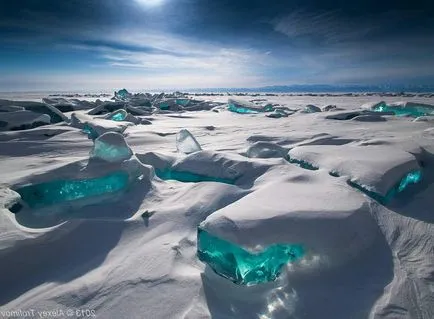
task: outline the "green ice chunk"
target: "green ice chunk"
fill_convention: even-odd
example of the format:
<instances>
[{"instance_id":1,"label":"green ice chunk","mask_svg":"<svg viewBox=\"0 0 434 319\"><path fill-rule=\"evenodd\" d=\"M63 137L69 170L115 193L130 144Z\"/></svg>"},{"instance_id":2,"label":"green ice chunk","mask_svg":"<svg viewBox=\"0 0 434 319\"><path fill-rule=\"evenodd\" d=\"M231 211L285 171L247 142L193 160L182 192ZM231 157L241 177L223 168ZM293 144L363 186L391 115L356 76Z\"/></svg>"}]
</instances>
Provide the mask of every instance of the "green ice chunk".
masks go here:
<instances>
[{"instance_id":1,"label":"green ice chunk","mask_svg":"<svg viewBox=\"0 0 434 319\"><path fill-rule=\"evenodd\" d=\"M270 246L259 252L250 252L230 242L214 236L202 229L198 227L198 249L197 254L199 259L207 264L218 274L240 285L252 285L274 281L281 273L283 266L300 258L304 255L304 250L302 246L297 244L275 244Z\"/></svg>"},{"instance_id":2,"label":"green ice chunk","mask_svg":"<svg viewBox=\"0 0 434 319\"><path fill-rule=\"evenodd\" d=\"M24 202L25 202L32 208L47 206L95 196L116 192L127 188L129 179L129 175L125 172L120 171L108 175L97 178L77 180L59 180L38 184L26 186L17 190Z\"/></svg>"}]
</instances>

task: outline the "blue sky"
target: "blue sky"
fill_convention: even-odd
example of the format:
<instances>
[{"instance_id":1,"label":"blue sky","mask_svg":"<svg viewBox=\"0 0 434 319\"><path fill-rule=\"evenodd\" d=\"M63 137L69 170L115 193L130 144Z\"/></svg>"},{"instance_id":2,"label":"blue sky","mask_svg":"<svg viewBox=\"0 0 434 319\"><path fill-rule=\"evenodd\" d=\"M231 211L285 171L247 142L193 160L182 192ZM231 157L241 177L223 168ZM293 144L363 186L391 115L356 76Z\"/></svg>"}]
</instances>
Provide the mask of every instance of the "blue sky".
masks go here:
<instances>
[{"instance_id":1,"label":"blue sky","mask_svg":"<svg viewBox=\"0 0 434 319\"><path fill-rule=\"evenodd\" d=\"M110 90L123 87L134 89L202 88L223 87L256 87L272 85L309 84L344 85L348 84L409 85L434 85L434 5L429 0L401 1L366 1L298 0L287 1L257 0L71 0L66 1L52 0L3 0L0 6L0 91L36 90Z\"/></svg>"}]
</instances>

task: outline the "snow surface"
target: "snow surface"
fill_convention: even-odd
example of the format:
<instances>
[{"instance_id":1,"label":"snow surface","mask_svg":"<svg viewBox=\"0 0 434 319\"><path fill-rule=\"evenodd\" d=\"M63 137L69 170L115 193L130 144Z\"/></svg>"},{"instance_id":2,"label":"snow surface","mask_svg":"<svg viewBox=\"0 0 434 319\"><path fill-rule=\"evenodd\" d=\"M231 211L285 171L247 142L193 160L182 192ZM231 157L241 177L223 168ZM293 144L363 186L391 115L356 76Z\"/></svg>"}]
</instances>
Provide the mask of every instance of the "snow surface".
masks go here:
<instances>
[{"instance_id":1,"label":"snow surface","mask_svg":"<svg viewBox=\"0 0 434 319\"><path fill-rule=\"evenodd\" d=\"M271 118L267 114L237 114L226 110L227 96L202 97L209 102L196 102L165 111L139 105L147 101L159 103L165 96L139 95L133 105L119 107L138 111L135 116L146 123L118 122L102 118L115 110L116 102L92 102L92 112L88 103L50 98L50 106L63 104L65 121L26 130L0 132L0 318L9 311L26 310L43 311L94 310L97 318L391 318L434 318L434 132L433 122L366 111L362 104L375 105L380 99L392 104L403 97L353 96L265 96L262 105L270 104L287 112L287 117ZM305 258L287 266L277 281L248 287L236 285L216 274L196 258L196 233L199 225L211 233L248 249L257 250L274 243L301 243L307 251ZM121 170L128 173L131 183L128 189L119 193L70 203L62 207L32 210L23 203L17 191L22 186L63 179L93 178ZM409 170L422 169L423 181L398 194L386 207L346 183L349 178L384 192ZM86 123L111 145L128 148L133 152L112 163L89 156L94 144L82 131ZM200 142L202 150L187 155L176 151L176 133L185 128ZM153 173L156 169L190 173L208 177L214 181L191 183L161 179ZM315 164L319 169L312 172L287 161L287 154ZM433 98L414 97L408 101L433 105ZM309 104L325 111L311 113L300 112ZM0 115L24 111L10 107ZM2 105L23 106L23 102L7 102ZM247 102L259 98L251 96L242 96ZM329 171L339 172L339 177L330 176ZM75 312L70 318L81 317Z\"/></svg>"}]
</instances>

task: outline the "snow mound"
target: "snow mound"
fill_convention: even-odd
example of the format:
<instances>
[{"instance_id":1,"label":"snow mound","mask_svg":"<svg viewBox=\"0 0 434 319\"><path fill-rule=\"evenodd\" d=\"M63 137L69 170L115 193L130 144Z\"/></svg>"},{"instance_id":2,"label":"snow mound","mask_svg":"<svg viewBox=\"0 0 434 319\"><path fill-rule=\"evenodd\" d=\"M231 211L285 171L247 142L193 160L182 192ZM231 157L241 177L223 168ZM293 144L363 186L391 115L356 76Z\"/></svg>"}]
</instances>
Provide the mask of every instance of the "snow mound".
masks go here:
<instances>
[{"instance_id":1,"label":"snow mound","mask_svg":"<svg viewBox=\"0 0 434 319\"><path fill-rule=\"evenodd\" d=\"M131 114L137 116L147 116L152 114L152 110L150 109L141 108L129 105L128 105L124 108Z\"/></svg>"},{"instance_id":2,"label":"snow mound","mask_svg":"<svg viewBox=\"0 0 434 319\"><path fill-rule=\"evenodd\" d=\"M380 115L373 115L367 114L369 115L360 115L356 116L351 119L352 121L367 122L382 122L386 121L386 119Z\"/></svg>"},{"instance_id":3,"label":"snow mound","mask_svg":"<svg viewBox=\"0 0 434 319\"><path fill-rule=\"evenodd\" d=\"M100 115L113 112L117 110L122 109L125 107L126 103L122 101L118 102L105 102L100 105L97 106L88 112L87 114L92 115Z\"/></svg>"},{"instance_id":4,"label":"snow mound","mask_svg":"<svg viewBox=\"0 0 434 319\"><path fill-rule=\"evenodd\" d=\"M416 118L412 121L415 122L434 122L434 116L420 116Z\"/></svg>"},{"instance_id":5,"label":"snow mound","mask_svg":"<svg viewBox=\"0 0 434 319\"><path fill-rule=\"evenodd\" d=\"M363 115L363 111L329 111L327 116L325 116L326 119L341 120L349 120L353 118L358 116Z\"/></svg>"},{"instance_id":6,"label":"snow mound","mask_svg":"<svg viewBox=\"0 0 434 319\"><path fill-rule=\"evenodd\" d=\"M20 101L0 100L0 106L18 106L22 107L26 110L36 113L49 115L52 123L58 123L63 121L67 122L70 120L64 114L54 107L50 105L44 103L28 101Z\"/></svg>"},{"instance_id":7,"label":"snow mound","mask_svg":"<svg viewBox=\"0 0 434 319\"><path fill-rule=\"evenodd\" d=\"M80 110L84 110L94 108L96 103L94 102L90 102L85 100L71 99L59 98L55 98L49 97L51 98L44 98L42 99L45 104L49 104L57 109L61 112L65 113L66 112L70 112Z\"/></svg>"},{"instance_id":8,"label":"snow mound","mask_svg":"<svg viewBox=\"0 0 434 319\"><path fill-rule=\"evenodd\" d=\"M130 126L135 125L132 123L124 121L120 122L104 119L93 118L85 114L73 113L71 116L71 126L82 129L84 133L88 134L89 138L94 139L108 132L113 132L122 133Z\"/></svg>"},{"instance_id":9,"label":"snow mound","mask_svg":"<svg viewBox=\"0 0 434 319\"><path fill-rule=\"evenodd\" d=\"M388 194L390 190L398 184L408 173L421 170L417 160L412 154L401 150L386 146L366 146L362 147L358 146L348 145L335 146L331 145L310 145L296 147L290 150L288 154L290 158L306 162L317 167L326 169L334 174L338 176L348 176L352 182L384 197Z\"/></svg>"},{"instance_id":10,"label":"snow mound","mask_svg":"<svg viewBox=\"0 0 434 319\"><path fill-rule=\"evenodd\" d=\"M60 224L62 221L79 216L83 218L92 218L92 216L104 216L104 211L98 212L92 212L95 205L118 205L126 193L136 193L137 198L144 197L151 187L151 181L154 175L151 167L144 165L133 156L131 150L121 134L109 132L96 139L89 160L86 164L82 161L74 162L42 174L25 177L14 184L11 188L21 195L21 206L16 216L18 223L31 228L43 228ZM118 211L118 217L125 216L125 211Z\"/></svg>"},{"instance_id":11,"label":"snow mound","mask_svg":"<svg viewBox=\"0 0 434 319\"><path fill-rule=\"evenodd\" d=\"M0 105L0 112L11 112L22 111L26 110L24 108L20 106L8 105Z\"/></svg>"},{"instance_id":12,"label":"snow mound","mask_svg":"<svg viewBox=\"0 0 434 319\"><path fill-rule=\"evenodd\" d=\"M38 127L44 125L51 124L51 119L49 115L36 113L24 110L26 111L21 111L0 113L0 131L17 130L24 130Z\"/></svg>"},{"instance_id":13,"label":"snow mound","mask_svg":"<svg viewBox=\"0 0 434 319\"><path fill-rule=\"evenodd\" d=\"M204 222L200 224L200 228L215 236L249 250L258 251L275 244L297 244L303 246L305 250L322 256L332 264L337 264L348 261L370 245L376 237L377 228L370 214L370 207L363 195L353 190L345 183L337 179L304 171L299 168L278 167L261 176L261 180L268 175L273 175L273 181L264 185L236 202L210 215Z\"/></svg>"},{"instance_id":14,"label":"snow mound","mask_svg":"<svg viewBox=\"0 0 434 319\"><path fill-rule=\"evenodd\" d=\"M256 162L248 160L246 158L236 154L228 154L210 151L200 151L191 154L177 161L173 164L172 169L176 171L184 171L194 173L200 175L224 179L235 180L245 175L249 175L249 173L258 173L258 168L261 167L272 165L272 163L266 165Z\"/></svg>"}]
</instances>

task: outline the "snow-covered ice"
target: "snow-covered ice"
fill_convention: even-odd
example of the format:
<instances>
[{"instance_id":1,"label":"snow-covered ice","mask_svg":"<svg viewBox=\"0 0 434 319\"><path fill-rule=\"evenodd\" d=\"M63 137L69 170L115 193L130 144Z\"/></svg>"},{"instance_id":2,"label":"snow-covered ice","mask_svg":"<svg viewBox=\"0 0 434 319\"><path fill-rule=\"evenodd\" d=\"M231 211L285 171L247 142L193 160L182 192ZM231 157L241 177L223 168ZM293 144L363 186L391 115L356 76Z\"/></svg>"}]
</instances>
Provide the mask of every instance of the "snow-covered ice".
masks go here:
<instances>
[{"instance_id":1,"label":"snow-covered ice","mask_svg":"<svg viewBox=\"0 0 434 319\"><path fill-rule=\"evenodd\" d=\"M283 318L416 318L429 319L434 317L434 128L429 111L434 103L433 97L413 97L402 103L402 96L247 96L164 94L136 93L120 90L111 101L50 97L35 101L9 98L0 102L0 314L16 309L40 311L46 310L93 309L97 318Z\"/></svg>"}]
</instances>

